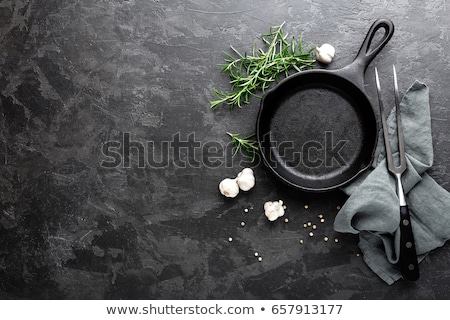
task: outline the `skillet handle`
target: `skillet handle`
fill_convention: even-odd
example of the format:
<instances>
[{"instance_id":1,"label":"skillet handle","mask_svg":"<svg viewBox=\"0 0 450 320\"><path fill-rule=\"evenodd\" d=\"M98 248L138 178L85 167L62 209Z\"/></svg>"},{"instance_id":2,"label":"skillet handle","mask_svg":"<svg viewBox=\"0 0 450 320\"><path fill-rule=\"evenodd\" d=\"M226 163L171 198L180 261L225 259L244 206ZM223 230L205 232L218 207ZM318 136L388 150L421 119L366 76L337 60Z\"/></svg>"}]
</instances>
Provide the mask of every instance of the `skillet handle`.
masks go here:
<instances>
[{"instance_id":1,"label":"skillet handle","mask_svg":"<svg viewBox=\"0 0 450 320\"><path fill-rule=\"evenodd\" d=\"M362 44L357 55L352 63L342 69L342 75L347 78L357 80L355 82L362 88L364 88L364 74L369 64L390 40L394 32L394 25L390 19L377 19L370 28ZM386 31L377 44L373 46L372 42L375 35L382 27Z\"/></svg>"},{"instance_id":2,"label":"skillet handle","mask_svg":"<svg viewBox=\"0 0 450 320\"><path fill-rule=\"evenodd\" d=\"M364 66L364 71L377 54L381 51L391 38L394 32L394 26L391 20L387 19L377 19L372 25L368 32L354 61ZM385 33L376 45L372 49L372 41L377 31L382 28L385 28Z\"/></svg>"}]
</instances>

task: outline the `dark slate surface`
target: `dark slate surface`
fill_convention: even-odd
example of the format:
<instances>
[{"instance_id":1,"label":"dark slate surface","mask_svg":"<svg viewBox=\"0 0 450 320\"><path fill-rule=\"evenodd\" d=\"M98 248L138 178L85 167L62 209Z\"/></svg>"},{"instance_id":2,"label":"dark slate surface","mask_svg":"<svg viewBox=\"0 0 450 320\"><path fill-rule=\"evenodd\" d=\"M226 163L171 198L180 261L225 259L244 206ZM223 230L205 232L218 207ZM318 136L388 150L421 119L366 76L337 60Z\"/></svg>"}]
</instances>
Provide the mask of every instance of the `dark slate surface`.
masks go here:
<instances>
[{"instance_id":1,"label":"dark slate surface","mask_svg":"<svg viewBox=\"0 0 450 320\"><path fill-rule=\"evenodd\" d=\"M238 1L40 0L2 0L0 4L0 96L1 100L0 195L0 297L7 299L394 299L450 299L449 244L432 252L421 265L422 277L417 283L400 282L388 287L368 269L358 254L357 236L334 233L332 223L338 207L346 201L341 192L315 195L298 192L278 183L260 163L255 164L256 188L232 200L224 199L217 190L218 182L225 177L236 175L240 167L249 165L242 155L232 159L227 132L253 133L259 100L253 99L247 108L230 112L226 107L213 112L209 108L213 87L228 89L228 80L217 68L230 44L242 51L249 51L254 40L273 26L286 21L285 30L293 35L304 34L305 44L331 43L337 48L336 58L329 68L339 68L352 61L371 23L380 16L392 19L396 27L393 39L373 63L387 77L392 64L396 64L402 93L417 78L430 87L435 160L430 176L450 191L449 105L450 101L450 20L445 1ZM289 222L268 223L262 213L264 201L282 199L286 203ZM108 168L113 159L102 152L107 146L120 153L126 148L113 148L128 142L132 154L121 159L120 167ZM308 221L317 222L320 212L327 218L311 239L302 225ZM373 96L373 81L367 81L369 95ZM373 68L369 68L366 79L373 79ZM264 258L260 263L254 255L256 251Z\"/></svg>"}]
</instances>

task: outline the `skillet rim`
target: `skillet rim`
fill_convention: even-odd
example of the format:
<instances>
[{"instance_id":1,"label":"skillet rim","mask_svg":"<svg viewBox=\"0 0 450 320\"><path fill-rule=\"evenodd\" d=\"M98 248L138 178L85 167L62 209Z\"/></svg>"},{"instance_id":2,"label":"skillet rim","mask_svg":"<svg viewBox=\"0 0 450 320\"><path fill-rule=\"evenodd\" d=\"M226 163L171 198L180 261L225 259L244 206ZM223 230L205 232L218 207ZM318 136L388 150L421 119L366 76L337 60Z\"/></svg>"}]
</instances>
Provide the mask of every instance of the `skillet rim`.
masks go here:
<instances>
[{"instance_id":1,"label":"skillet rim","mask_svg":"<svg viewBox=\"0 0 450 320\"><path fill-rule=\"evenodd\" d=\"M364 89L358 83L358 79L352 80L345 68L332 70L320 69L314 69L302 71L289 76L283 79L273 88L266 91L261 100L256 125L256 137L261 156L266 167L279 179L286 184L299 190L309 192L329 192L341 188L353 181L372 166L376 149L378 144L378 139L379 125L377 121L377 117L372 103ZM336 77L345 81L353 88L358 91L358 94L366 100L367 104L365 108L370 110L372 120L371 127L375 128L372 134L375 138L371 147L370 159L365 165L364 161L357 162L363 166L359 170L355 169L355 173L349 178L344 179L340 182L329 186L315 188L298 184L292 181L288 177L293 175L282 175L274 168L266 157L266 153L272 154L271 150L264 152L265 148L263 143L264 137L269 131L261 132L261 117L268 112L266 100L272 95L283 88L287 83L296 81L296 78L309 76L312 75L321 74L327 77ZM276 160L272 160L282 167L286 169L285 165ZM338 89L339 87L334 80L333 87ZM352 89L344 92L351 94ZM319 87L316 82L312 87Z\"/></svg>"}]
</instances>

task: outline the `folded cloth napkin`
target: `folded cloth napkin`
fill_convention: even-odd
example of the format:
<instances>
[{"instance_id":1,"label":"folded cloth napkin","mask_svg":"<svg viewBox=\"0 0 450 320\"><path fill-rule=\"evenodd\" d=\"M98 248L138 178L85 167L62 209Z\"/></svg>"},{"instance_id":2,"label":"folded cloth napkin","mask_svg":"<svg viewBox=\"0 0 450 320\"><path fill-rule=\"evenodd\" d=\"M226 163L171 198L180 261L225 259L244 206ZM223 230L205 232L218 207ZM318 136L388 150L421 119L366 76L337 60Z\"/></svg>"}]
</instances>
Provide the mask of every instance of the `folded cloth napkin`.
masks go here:
<instances>
[{"instance_id":1,"label":"folded cloth napkin","mask_svg":"<svg viewBox=\"0 0 450 320\"><path fill-rule=\"evenodd\" d=\"M399 227L400 220L399 203L396 193L396 185L394 177L388 172L385 157L384 142L380 131L378 143L372 168L354 182L342 189L349 197L335 218L334 227L337 232L359 234L359 245L365 262L380 278L390 285L401 278L401 273L398 264L399 256L400 232ZM407 164L407 169L402 177L403 185L410 211L412 227L419 261L423 259L430 251L442 246L450 237L450 193L437 184L425 171L432 166L433 156L428 86L416 80L404 95L400 105L404 135ZM395 110L392 110L387 120L395 159L398 154L396 130Z\"/></svg>"}]
</instances>

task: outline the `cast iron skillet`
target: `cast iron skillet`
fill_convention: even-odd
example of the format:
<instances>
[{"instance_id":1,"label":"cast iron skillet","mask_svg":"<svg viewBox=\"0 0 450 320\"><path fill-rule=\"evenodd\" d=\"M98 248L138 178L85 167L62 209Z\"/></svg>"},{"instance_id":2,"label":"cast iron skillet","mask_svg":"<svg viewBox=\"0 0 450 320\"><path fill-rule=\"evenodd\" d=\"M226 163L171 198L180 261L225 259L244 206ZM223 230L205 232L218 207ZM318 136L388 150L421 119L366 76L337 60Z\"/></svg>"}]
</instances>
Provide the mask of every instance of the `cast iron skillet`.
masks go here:
<instances>
[{"instance_id":1,"label":"cast iron skillet","mask_svg":"<svg viewBox=\"0 0 450 320\"><path fill-rule=\"evenodd\" d=\"M257 120L257 140L264 163L276 176L289 185L301 190L314 192L329 191L343 186L351 181L371 165L378 139L378 126L374 109L364 89L364 75L368 65L392 37L394 30L394 24L389 19L378 19L372 25L354 61L345 67L337 70L314 69L297 73L286 78L263 96ZM377 31L384 28L384 33L376 46L372 48L372 41Z\"/></svg>"}]
</instances>

